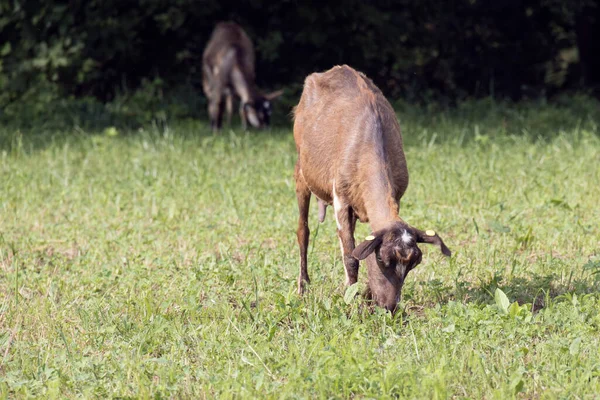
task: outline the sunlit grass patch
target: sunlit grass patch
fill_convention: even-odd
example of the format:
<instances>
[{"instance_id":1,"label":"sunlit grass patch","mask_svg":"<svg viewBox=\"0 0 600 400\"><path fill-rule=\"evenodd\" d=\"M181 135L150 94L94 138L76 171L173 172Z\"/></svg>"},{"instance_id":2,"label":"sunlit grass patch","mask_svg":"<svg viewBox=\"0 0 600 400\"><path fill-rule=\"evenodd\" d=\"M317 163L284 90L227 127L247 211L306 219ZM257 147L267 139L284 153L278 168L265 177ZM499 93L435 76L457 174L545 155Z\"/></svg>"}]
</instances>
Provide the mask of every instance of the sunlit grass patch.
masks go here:
<instances>
[{"instance_id":1,"label":"sunlit grass patch","mask_svg":"<svg viewBox=\"0 0 600 400\"><path fill-rule=\"evenodd\" d=\"M593 396L599 392L600 300L600 208L600 142L596 114L570 120L552 130L547 115L560 122L560 109L540 107L536 110L505 109L477 114L422 115L410 110L400 114L412 182L401 204L401 216L416 226L436 229L454 253L451 260L424 246L423 264L410 273L404 289L400 312L394 318L380 310L371 311L363 299L344 300L343 273L333 218L318 226L315 201L311 207L310 288L302 299L295 294L298 256L295 234L297 215L293 176L295 151L290 129L243 133L234 129L213 137L204 124L161 127L132 132L1 132L0 168L0 392L3 397L226 397L358 397L481 398ZM356 235L365 235L369 228L361 224Z\"/></svg>"}]
</instances>

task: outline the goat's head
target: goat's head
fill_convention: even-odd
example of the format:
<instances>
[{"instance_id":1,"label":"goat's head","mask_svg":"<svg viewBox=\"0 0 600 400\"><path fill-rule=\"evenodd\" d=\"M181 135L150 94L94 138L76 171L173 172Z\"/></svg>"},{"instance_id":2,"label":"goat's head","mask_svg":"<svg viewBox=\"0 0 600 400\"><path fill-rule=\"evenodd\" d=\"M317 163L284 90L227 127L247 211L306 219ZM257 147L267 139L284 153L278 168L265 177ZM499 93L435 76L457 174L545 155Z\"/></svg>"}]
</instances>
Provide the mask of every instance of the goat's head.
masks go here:
<instances>
[{"instance_id":1,"label":"goat's head","mask_svg":"<svg viewBox=\"0 0 600 400\"><path fill-rule=\"evenodd\" d=\"M368 284L367 295L372 298L378 305L394 312L400 297L402 287L408 272L418 265L422 259L422 253L416 243L427 243L437 245L445 256L450 256L451 253L442 240L434 231L421 231L402 222L396 222L389 227L375 232L358 245L352 253L355 258L362 260L366 258L369 283Z\"/></svg>"},{"instance_id":2,"label":"goat's head","mask_svg":"<svg viewBox=\"0 0 600 400\"><path fill-rule=\"evenodd\" d=\"M272 109L271 101L282 94L284 90L280 90L264 95L259 95L251 101L243 103L243 113L245 118L248 123L255 128L263 128L269 126Z\"/></svg>"}]
</instances>

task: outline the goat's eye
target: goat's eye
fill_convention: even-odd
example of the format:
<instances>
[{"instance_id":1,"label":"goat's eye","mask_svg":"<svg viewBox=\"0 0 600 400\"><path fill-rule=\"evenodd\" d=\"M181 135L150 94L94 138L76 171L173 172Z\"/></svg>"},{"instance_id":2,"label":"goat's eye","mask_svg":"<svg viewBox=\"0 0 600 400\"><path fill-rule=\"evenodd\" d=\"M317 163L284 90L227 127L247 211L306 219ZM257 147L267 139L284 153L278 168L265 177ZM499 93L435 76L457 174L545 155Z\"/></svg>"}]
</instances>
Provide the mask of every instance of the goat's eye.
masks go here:
<instances>
[{"instance_id":1,"label":"goat's eye","mask_svg":"<svg viewBox=\"0 0 600 400\"><path fill-rule=\"evenodd\" d=\"M376 254L376 258L377 262L383 264L383 262L380 255L378 254Z\"/></svg>"}]
</instances>

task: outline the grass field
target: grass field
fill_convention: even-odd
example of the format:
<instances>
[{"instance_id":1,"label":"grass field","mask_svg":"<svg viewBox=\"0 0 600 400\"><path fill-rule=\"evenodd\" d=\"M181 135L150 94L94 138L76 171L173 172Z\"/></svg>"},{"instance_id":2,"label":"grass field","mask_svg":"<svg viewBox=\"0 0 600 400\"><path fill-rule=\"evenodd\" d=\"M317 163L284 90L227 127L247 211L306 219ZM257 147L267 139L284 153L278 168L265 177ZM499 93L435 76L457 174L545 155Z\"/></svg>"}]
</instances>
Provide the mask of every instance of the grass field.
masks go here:
<instances>
[{"instance_id":1,"label":"grass field","mask_svg":"<svg viewBox=\"0 0 600 400\"><path fill-rule=\"evenodd\" d=\"M226 131L216 138L201 124L183 123L131 132L90 132L0 131L0 398L113 398L437 398L595 398L600 391L600 134L597 102L567 107L540 105L506 106L486 102L467 104L452 112L398 107L412 181L401 204L401 217L417 227L437 230L454 253L448 260L434 248L423 246L423 263L408 275L399 312L393 317L379 310L369 314L362 298L345 297L344 276L331 209L325 224L317 224L316 201L311 204L310 290L302 299L295 293L298 255L295 234L297 215L293 176L295 152L290 128L248 133ZM359 224L357 236L367 235L369 227Z\"/></svg>"}]
</instances>

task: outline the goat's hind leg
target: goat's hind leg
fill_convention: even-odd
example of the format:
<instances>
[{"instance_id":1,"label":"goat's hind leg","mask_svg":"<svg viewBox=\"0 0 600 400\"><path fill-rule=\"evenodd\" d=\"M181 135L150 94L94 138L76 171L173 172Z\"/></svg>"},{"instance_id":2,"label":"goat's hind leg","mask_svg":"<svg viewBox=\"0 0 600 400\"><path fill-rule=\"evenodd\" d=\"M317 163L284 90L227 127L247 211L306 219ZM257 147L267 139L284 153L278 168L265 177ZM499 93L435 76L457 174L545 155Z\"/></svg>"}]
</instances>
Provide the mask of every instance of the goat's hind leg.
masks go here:
<instances>
[{"instance_id":1,"label":"goat's hind leg","mask_svg":"<svg viewBox=\"0 0 600 400\"><path fill-rule=\"evenodd\" d=\"M225 108L227 123L228 128L231 128L231 122L233 111L233 94L230 89L228 89L225 95Z\"/></svg>"},{"instance_id":2,"label":"goat's hind leg","mask_svg":"<svg viewBox=\"0 0 600 400\"><path fill-rule=\"evenodd\" d=\"M309 234L308 219L311 193L303 178L299 172L299 168L297 164L295 173L296 187L296 194L298 203L299 215L297 235L300 253L300 267L298 279L298 294L304 294L305 286L310 281L307 269L307 254L309 239Z\"/></svg>"},{"instance_id":3,"label":"goat's hind leg","mask_svg":"<svg viewBox=\"0 0 600 400\"><path fill-rule=\"evenodd\" d=\"M213 93L212 97L209 101L209 114L211 125L213 132L219 132L221 128L223 114L224 102L224 98L220 92L215 92L217 93Z\"/></svg>"}]
</instances>

